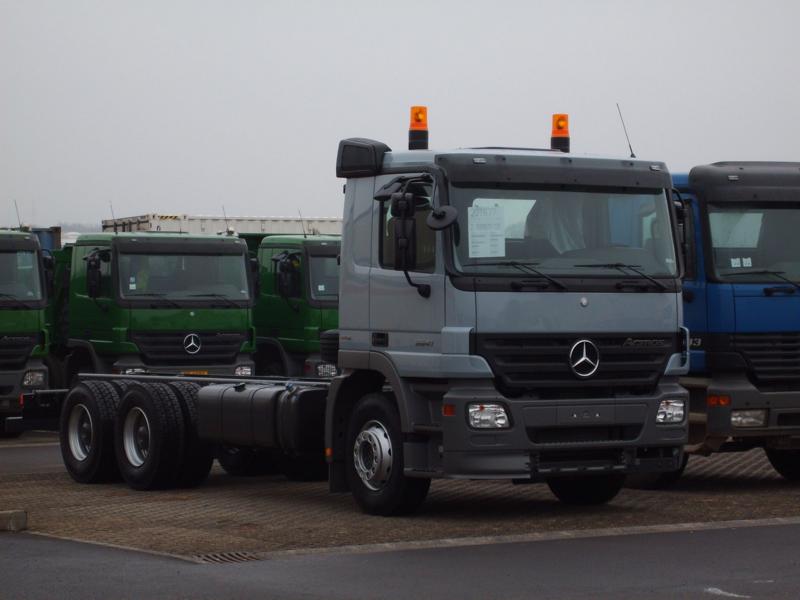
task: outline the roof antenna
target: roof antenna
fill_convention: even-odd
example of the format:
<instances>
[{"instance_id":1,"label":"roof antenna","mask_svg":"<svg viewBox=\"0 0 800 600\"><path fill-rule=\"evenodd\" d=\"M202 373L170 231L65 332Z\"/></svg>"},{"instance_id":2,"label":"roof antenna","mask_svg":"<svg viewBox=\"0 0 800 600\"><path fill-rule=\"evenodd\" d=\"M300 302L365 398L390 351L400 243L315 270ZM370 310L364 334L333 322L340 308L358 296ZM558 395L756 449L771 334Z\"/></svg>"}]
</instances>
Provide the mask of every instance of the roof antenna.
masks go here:
<instances>
[{"instance_id":1,"label":"roof antenna","mask_svg":"<svg viewBox=\"0 0 800 600\"><path fill-rule=\"evenodd\" d=\"M113 205L113 201L109 200L110 211L111 213L113 225L113 230L116 235L117 232L117 225L116 218L114 212Z\"/></svg>"},{"instance_id":2,"label":"roof antenna","mask_svg":"<svg viewBox=\"0 0 800 600\"><path fill-rule=\"evenodd\" d=\"M636 158L633 150L631 144L625 124L620 108L619 103L616 103L619 115L623 128L624 133L631 153L629 158Z\"/></svg>"},{"instance_id":3,"label":"roof antenna","mask_svg":"<svg viewBox=\"0 0 800 600\"><path fill-rule=\"evenodd\" d=\"M19 229L22 230L22 224L20 215L17 202L14 198L14 203L16 214L18 221Z\"/></svg>"},{"instance_id":4,"label":"roof antenna","mask_svg":"<svg viewBox=\"0 0 800 600\"><path fill-rule=\"evenodd\" d=\"M232 231L229 225L224 205L223 203L222 207L223 215L226 227L226 235L232 235Z\"/></svg>"},{"instance_id":5,"label":"roof antenna","mask_svg":"<svg viewBox=\"0 0 800 600\"><path fill-rule=\"evenodd\" d=\"M298 213L300 217L300 222L303 233L304 239L307 239L307 236L305 228L304 223L303 217L300 209L298 207Z\"/></svg>"}]
</instances>

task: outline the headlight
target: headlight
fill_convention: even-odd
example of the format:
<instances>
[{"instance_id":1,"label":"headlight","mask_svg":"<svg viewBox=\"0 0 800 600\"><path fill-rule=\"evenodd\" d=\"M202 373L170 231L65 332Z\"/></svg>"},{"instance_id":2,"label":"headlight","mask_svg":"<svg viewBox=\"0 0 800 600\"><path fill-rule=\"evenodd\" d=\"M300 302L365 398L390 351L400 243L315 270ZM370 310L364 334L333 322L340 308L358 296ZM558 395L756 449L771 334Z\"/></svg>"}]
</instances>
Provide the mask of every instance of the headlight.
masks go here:
<instances>
[{"instance_id":1,"label":"headlight","mask_svg":"<svg viewBox=\"0 0 800 600\"><path fill-rule=\"evenodd\" d=\"M765 425L766 419L766 409L759 409L757 410L735 410L731 412L731 425L734 427L761 427Z\"/></svg>"},{"instance_id":2,"label":"headlight","mask_svg":"<svg viewBox=\"0 0 800 600\"><path fill-rule=\"evenodd\" d=\"M239 366L235 368L234 374L237 376L252 376L252 366Z\"/></svg>"},{"instance_id":3,"label":"headlight","mask_svg":"<svg viewBox=\"0 0 800 600\"><path fill-rule=\"evenodd\" d=\"M121 369L120 373L126 375L136 375L147 374L148 370L144 368L140 367L135 367L131 368L125 368Z\"/></svg>"},{"instance_id":4,"label":"headlight","mask_svg":"<svg viewBox=\"0 0 800 600\"><path fill-rule=\"evenodd\" d=\"M682 399L666 399L661 401L658 410L656 418L656 422L662 424L673 424L683 422L685 415L685 401Z\"/></svg>"},{"instance_id":5,"label":"headlight","mask_svg":"<svg viewBox=\"0 0 800 600\"><path fill-rule=\"evenodd\" d=\"M42 387L45 383L46 377L46 373L43 371L35 371L31 370L26 372L23 377L22 385L25 387Z\"/></svg>"},{"instance_id":6,"label":"headlight","mask_svg":"<svg viewBox=\"0 0 800 600\"><path fill-rule=\"evenodd\" d=\"M338 370L336 365L331 363L318 363L316 366L316 372L318 377L323 378L330 378L334 377L338 374Z\"/></svg>"},{"instance_id":7,"label":"headlight","mask_svg":"<svg viewBox=\"0 0 800 600\"><path fill-rule=\"evenodd\" d=\"M478 429L502 429L510 427L510 421L507 413L505 407L499 404L486 404L472 403L467 406L469 423L471 427Z\"/></svg>"}]
</instances>

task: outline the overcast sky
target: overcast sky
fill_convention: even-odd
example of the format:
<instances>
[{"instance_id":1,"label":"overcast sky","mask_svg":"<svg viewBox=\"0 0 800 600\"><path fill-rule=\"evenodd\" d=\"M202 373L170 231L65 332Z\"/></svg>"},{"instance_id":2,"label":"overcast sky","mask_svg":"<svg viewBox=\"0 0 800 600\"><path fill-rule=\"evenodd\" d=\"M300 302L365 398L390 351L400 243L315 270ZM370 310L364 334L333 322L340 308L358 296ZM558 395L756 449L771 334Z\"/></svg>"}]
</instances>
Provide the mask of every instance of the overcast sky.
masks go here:
<instances>
[{"instance_id":1,"label":"overcast sky","mask_svg":"<svg viewBox=\"0 0 800 600\"><path fill-rule=\"evenodd\" d=\"M428 104L432 148L481 145L540 146L549 144L550 114L569 112L573 151L624 156L628 152L614 104L621 103L636 154L667 162L673 172L719 160L800 160L799 2L603 1L336 1L0 0L0 225L16 222L12 200L17 199L24 222L46 225L61 221L97 222L110 216L110 201L118 217L151 212L220 214L224 204L228 215L303 216L341 216L341 183L334 176L336 146L341 137L372 137L401 150L406 144L409 105Z\"/></svg>"}]
</instances>

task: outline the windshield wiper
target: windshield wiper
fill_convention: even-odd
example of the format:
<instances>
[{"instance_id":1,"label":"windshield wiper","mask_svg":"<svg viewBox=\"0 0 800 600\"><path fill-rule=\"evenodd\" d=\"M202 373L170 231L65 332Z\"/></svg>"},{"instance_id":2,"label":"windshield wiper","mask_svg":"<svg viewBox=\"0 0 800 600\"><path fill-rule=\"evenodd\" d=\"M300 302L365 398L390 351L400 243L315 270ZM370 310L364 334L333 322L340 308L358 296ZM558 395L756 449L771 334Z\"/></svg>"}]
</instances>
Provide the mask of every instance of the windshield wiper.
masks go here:
<instances>
[{"instance_id":1,"label":"windshield wiper","mask_svg":"<svg viewBox=\"0 0 800 600\"><path fill-rule=\"evenodd\" d=\"M16 303L15 306L22 308L32 308L32 306L27 302L21 299L14 295L5 293L0 293L0 298L9 300Z\"/></svg>"},{"instance_id":2,"label":"windshield wiper","mask_svg":"<svg viewBox=\"0 0 800 600\"><path fill-rule=\"evenodd\" d=\"M126 297L153 297L164 300L171 305L176 308L183 308L179 303L167 297L166 293L144 292L146 293L127 294Z\"/></svg>"},{"instance_id":3,"label":"windshield wiper","mask_svg":"<svg viewBox=\"0 0 800 600\"><path fill-rule=\"evenodd\" d=\"M800 283L792 280L784 276L785 271L775 271L766 269L748 270L741 270L737 269L726 273L720 272L720 275L724 276L739 275L771 275L776 277L781 280L786 282L798 289L800 289Z\"/></svg>"},{"instance_id":4,"label":"windshield wiper","mask_svg":"<svg viewBox=\"0 0 800 600\"><path fill-rule=\"evenodd\" d=\"M564 283L542 272L535 268L540 263L521 262L515 261L510 261L482 262L465 263L465 266L509 266L515 268L520 271L527 274L531 274L545 279L552 284L562 290L567 290L568 288Z\"/></svg>"},{"instance_id":5,"label":"windshield wiper","mask_svg":"<svg viewBox=\"0 0 800 600\"><path fill-rule=\"evenodd\" d=\"M592 264L578 264L572 265L573 267L586 268L594 268L615 269L627 275L625 269L633 272L650 281L663 291L667 291L667 286L645 272L639 269L640 265L632 265L618 262L616 263Z\"/></svg>"},{"instance_id":6,"label":"windshield wiper","mask_svg":"<svg viewBox=\"0 0 800 600\"><path fill-rule=\"evenodd\" d=\"M240 308L240 306L237 302L230 298L222 294L214 293L203 293L199 294L191 294L187 297L209 297L218 298L226 301L229 305L233 307Z\"/></svg>"}]
</instances>

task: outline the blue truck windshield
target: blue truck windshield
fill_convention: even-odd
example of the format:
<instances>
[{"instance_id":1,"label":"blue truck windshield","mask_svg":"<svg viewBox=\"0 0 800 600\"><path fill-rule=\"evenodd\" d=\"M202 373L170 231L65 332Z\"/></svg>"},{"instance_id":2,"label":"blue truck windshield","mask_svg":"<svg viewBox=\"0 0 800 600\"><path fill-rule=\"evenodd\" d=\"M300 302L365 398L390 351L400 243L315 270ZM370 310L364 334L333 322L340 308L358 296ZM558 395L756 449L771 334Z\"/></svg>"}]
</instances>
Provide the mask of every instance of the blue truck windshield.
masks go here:
<instances>
[{"instance_id":1,"label":"blue truck windshield","mask_svg":"<svg viewBox=\"0 0 800 600\"><path fill-rule=\"evenodd\" d=\"M759 205L723 204L709 204L708 213L712 247L712 256L715 272L718 278L742 283L751 282L774 282L775 278L766 271L772 271L794 281L800 281L800 203L763 204Z\"/></svg>"},{"instance_id":2,"label":"blue truck windshield","mask_svg":"<svg viewBox=\"0 0 800 600\"><path fill-rule=\"evenodd\" d=\"M7 300L18 300L29 301L42 299L41 281L38 260L35 251L6 251L0 252L0 301Z\"/></svg>"},{"instance_id":3,"label":"blue truck windshield","mask_svg":"<svg viewBox=\"0 0 800 600\"><path fill-rule=\"evenodd\" d=\"M120 292L123 298L145 298L160 297L176 300L184 299L193 300L220 298L231 300L248 300L250 294L244 255L156 254L134 254L120 253L119 258L119 270Z\"/></svg>"},{"instance_id":4,"label":"blue truck windshield","mask_svg":"<svg viewBox=\"0 0 800 600\"><path fill-rule=\"evenodd\" d=\"M512 274L525 275L508 262L526 263L547 274L587 277L600 276L620 276L620 266L627 265L636 270L625 270L625 277L676 277L677 269L667 198L663 190L641 191L634 193L559 189L553 190L452 187L450 201L459 211L459 231L455 244L456 268L464 273Z\"/></svg>"}]
</instances>

